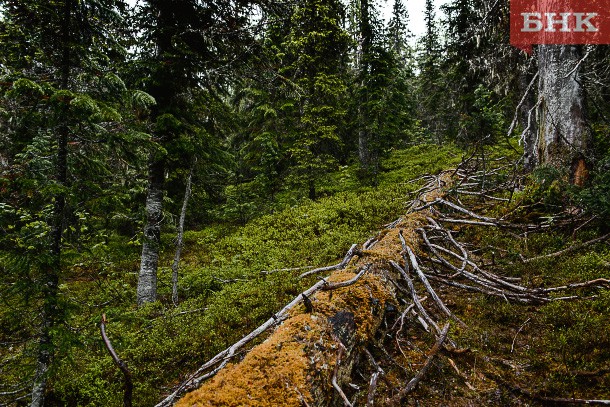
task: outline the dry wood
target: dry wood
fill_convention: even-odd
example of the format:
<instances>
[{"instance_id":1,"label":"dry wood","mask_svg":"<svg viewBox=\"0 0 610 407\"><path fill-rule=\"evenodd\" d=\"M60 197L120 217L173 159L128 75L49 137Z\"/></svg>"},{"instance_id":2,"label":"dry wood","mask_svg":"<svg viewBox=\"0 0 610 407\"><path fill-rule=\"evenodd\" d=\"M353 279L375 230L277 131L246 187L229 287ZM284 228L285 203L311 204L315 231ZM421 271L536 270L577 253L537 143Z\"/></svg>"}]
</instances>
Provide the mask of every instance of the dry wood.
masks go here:
<instances>
[{"instance_id":1,"label":"dry wood","mask_svg":"<svg viewBox=\"0 0 610 407\"><path fill-rule=\"evenodd\" d=\"M353 284L359 280L370 268L370 264L366 264L356 276L349 280L342 282L333 283L329 283L324 279L325 284L320 288L323 291L334 290L340 288L346 287Z\"/></svg>"},{"instance_id":2,"label":"dry wood","mask_svg":"<svg viewBox=\"0 0 610 407\"><path fill-rule=\"evenodd\" d=\"M335 389L341 397L346 407L353 407L352 403L349 400L339 385L337 381L338 371L342 356L345 350L345 346L341 342L341 341L337 339L336 342L338 346L337 358L332 379L332 384Z\"/></svg>"},{"instance_id":3,"label":"dry wood","mask_svg":"<svg viewBox=\"0 0 610 407\"><path fill-rule=\"evenodd\" d=\"M103 314L101 319L100 326L100 331L104 344L112 358L114 362L123 374L124 378L124 388L123 407L131 407L132 405L133 382L131 373L127 365L118 355L114 349L111 342L106 333L105 327L107 322L105 313Z\"/></svg>"},{"instance_id":4,"label":"dry wood","mask_svg":"<svg viewBox=\"0 0 610 407\"><path fill-rule=\"evenodd\" d=\"M417 259L414 253L410 247L406 243L401 233L399 233L403 247L407 252L412 266L414 270L430 295L437 305L446 315L455 320L459 323L464 327L466 327L466 324L458 318L448 309L444 303L437 294L430 284L425 275L421 270L418 263Z\"/></svg>"},{"instance_id":5,"label":"dry wood","mask_svg":"<svg viewBox=\"0 0 610 407\"><path fill-rule=\"evenodd\" d=\"M365 352L368 358L370 363L373 367L375 371L372 375L369 384L369 389L367 397L367 407L374 407L374 400L377 387L377 383L380 376L385 373L375 360L371 353L370 353L368 349L364 349Z\"/></svg>"},{"instance_id":6,"label":"dry wood","mask_svg":"<svg viewBox=\"0 0 610 407\"><path fill-rule=\"evenodd\" d=\"M527 318L527 320L520 326L515 335L512 342L510 352L513 353L517 337L519 334L529 322L530 322L531 318Z\"/></svg>"},{"instance_id":7,"label":"dry wood","mask_svg":"<svg viewBox=\"0 0 610 407\"><path fill-rule=\"evenodd\" d=\"M425 320L427 324L432 325L436 331L440 334L441 330L435 321L430 317L428 313L423 306L416 291L412 280L409 276L405 269L404 269L397 263L392 260L390 263L401 275L406 282L409 288L412 298L420 316Z\"/></svg>"},{"instance_id":8,"label":"dry wood","mask_svg":"<svg viewBox=\"0 0 610 407\"><path fill-rule=\"evenodd\" d=\"M567 248L560 251L545 255L538 256L531 258L521 260L525 263L528 263L536 261L541 259L554 258L570 252L577 251L590 246L594 244L608 240L610 237L610 233L602 236L582 243L575 244Z\"/></svg>"},{"instance_id":9,"label":"dry wood","mask_svg":"<svg viewBox=\"0 0 610 407\"><path fill-rule=\"evenodd\" d=\"M413 391L422 379L429 369L435 356L436 356L442 347L447 337L450 326L448 322L443 328L438 339L428 355L427 359L422 368L418 372L409 382L393 399L394 402L398 403L408 394Z\"/></svg>"},{"instance_id":10,"label":"dry wood","mask_svg":"<svg viewBox=\"0 0 610 407\"><path fill-rule=\"evenodd\" d=\"M197 160L195 158L191 166L186 185L185 192L178 225L178 230L176 242L176 249L173 263L172 264L172 302L176 307L178 304L178 273L181 254L183 246L184 226L188 204L192 191L192 180L194 168Z\"/></svg>"},{"instance_id":11,"label":"dry wood","mask_svg":"<svg viewBox=\"0 0 610 407\"><path fill-rule=\"evenodd\" d=\"M354 256L361 254L357 248L358 244L353 244L341 262L335 265L319 268L314 269L304 273L299 276L299 278L303 278L310 275L322 272L332 271L342 269L346 267Z\"/></svg>"},{"instance_id":12,"label":"dry wood","mask_svg":"<svg viewBox=\"0 0 610 407\"><path fill-rule=\"evenodd\" d=\"M313 269L315 267L313 266L302 266L304 267L286 268L270 270L264 270L259 273L264 274L271 274L279 272L302 271L301 270L309 269Z\"/></svg>"}]
</instances>

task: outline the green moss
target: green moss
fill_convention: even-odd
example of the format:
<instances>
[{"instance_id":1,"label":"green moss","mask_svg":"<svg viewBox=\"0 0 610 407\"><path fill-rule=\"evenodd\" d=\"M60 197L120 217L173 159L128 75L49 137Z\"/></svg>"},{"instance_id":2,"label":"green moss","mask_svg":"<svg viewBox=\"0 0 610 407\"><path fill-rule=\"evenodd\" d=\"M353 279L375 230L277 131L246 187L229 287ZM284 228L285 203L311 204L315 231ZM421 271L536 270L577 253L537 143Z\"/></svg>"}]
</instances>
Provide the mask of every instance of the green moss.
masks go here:
<instances>
[{"instance_id":1,"label":"green moss","mask_svg":"<svg viewBox=\"0 0 610 407\"><path fill-rule=\"evenodd\" d=\"M171 307L171 262L173 258L172 235L166 234L158 287L160 302L139 309L135 307L135 288L139 246L111 238L108 244L98 247L90 260L85 259L81 276L65 286L64 295L77 300L78 307L73 310L70 322L78 346L72 348L70 357L62 358L51 385L57 405L118 406L123 401L121 376L103 347L97 325L103 311L108 317L107 331L118 354L129 364L134 376L134 405L139 406L154 405L163 393L206 360L233 343L271 316L309 284L296 278L301 271L265 273L261 271L308 266L318 266L337 262L353 243L362 242L404 212L408 192L415 190L418 184L406 182L426 173L439 171L460 161L462 155L452 147L419 146L403 151L394 151L384 164L378 187L363 187L357 183L352 168L344 168L333 175L335 182L324 191L329 195L316 201L304 200L271 214L259 215L242 227L226 224L216 224L197 231L187 231L180 271L180 306Z\"/></svg>"}]
</instances>

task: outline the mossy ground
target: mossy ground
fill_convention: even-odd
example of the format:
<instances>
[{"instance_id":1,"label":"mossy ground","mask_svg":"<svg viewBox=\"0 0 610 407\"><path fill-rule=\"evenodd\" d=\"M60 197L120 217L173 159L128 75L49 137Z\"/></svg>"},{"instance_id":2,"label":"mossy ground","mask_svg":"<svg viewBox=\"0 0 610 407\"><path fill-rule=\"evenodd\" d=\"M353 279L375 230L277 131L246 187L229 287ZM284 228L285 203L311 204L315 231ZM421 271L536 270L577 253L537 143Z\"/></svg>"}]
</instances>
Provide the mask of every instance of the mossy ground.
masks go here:
<instances>
[{"instance_id":1,"label":"mossy ground","mask_svg":"<svg viewBox=\"0 0 610 407\"><path fill-rule=\"evenodd\" d=\"M304 200L271 214L264 214L242 226L231 224L215 224L198 231L187 231L180 272L180 304L175 308L171 303L171 263L173 255L172 233L166 235L159 277L160 301L140 309L135 308L135 290L139 246L120 239L112 240L104 247L95 248L72 269L69 279L62 287L62 294L72 305L56 372L50 384L51 393L49 400L51 405L118 406L122 403L122 377L103 347L97 326L103 312L108 318L107 331L117 352L128 364L134 375L134 406L153 406L160 397L206 360L233 343L267 319L310 284L311 280L299 281L297 277L302 271L263 273L270 270L336 263L353 243L363 241L404 212L408 193L418 186L407 182L429 172L434 173L459 162L464 154L452 147L418 146L406 150L396 151L384 163L377 187L363 187L355 180L356 168L344 168L323 191L325 196L314 202Z\"/></svg>"},{"instance_id":2,"label":"mossy ground","mask_svg":"<svg viewBox=\"0 0 610 407\"><path fill-rule=\"evenodd\" d=\"M160 275L160 301L138 310L135 306L135 288L139 246L114 238L103 248L94 248L71 272L70 279L61 287L71 319L56 335L60 336L59 362L50 385L49 405L118 406L122 403L122 378L102 345L97 326L102 313L108 316L107 330L119 355L127 361L134 375L134 405L149 407L207 359L237 341L310 285L312 280L300 281L295 277L302 271L262 273L269 270L336 263L353 242L362 242L404 212L408 193L418 186L407 181L426 173L434 173L457 164L463 154L450 148L422 146L396 152L387 160L377 188L359 187L347 169L329 189L328 195L315 202L308 201L253 220L243 227L219 224L187 233L180 283L180 306L171 306L169 265L173 254L169 236ZM451 335L465 352L438 358L425 381L405 402L410 405L536 405L533 401L515 394L491 378L496 374L514 385L541 395L609 399L610 295L607 290L579 290L580 295L593 298L534 307L508 304L496 299L445 288L440 291L451 309L468 325L468 329L452 327ZM495 259L503 274L522 277L524 285L547 286L610 276L610 251L607 244L599 244L563 257L523 265L518 262L520 252L528 258L568 246L573 230L529 236L525 241L492 230L472 232L466 240L489 249L480 256L488 263L495 247ZM409 325L407 339L399 348L392 337L387 345L397 364L380 380L379 395L389 394L405 383L421 366L434 340L416 325ZM584 241L595 235L595 229L577 230L576 238ZM387 247L388 253L377 256L393 256L399 248ZM386 357L379 350L372 352L378 361ZM388 338L378 338L380 344Z\"/></svg>"}]
</instances>

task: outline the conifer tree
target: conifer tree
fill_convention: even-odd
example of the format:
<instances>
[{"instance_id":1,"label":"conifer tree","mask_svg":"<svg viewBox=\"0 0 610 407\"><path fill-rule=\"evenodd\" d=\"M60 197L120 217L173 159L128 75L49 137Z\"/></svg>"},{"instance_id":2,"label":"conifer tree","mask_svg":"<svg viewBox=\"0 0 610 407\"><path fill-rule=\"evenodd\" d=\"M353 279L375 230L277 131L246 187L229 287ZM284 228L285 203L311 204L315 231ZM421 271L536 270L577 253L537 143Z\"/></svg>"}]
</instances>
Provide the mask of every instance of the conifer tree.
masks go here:
<instances>
[{"instance_id":1,"label":"conifer tree","mask_svg":"<svg viewBox=\"0 0 610 407\"><path fill-rule=\"evenodd\" d=\"M409 27L410 16L402 0L395 0L392 9L392 14L388 24L387 33L389 50L393 52L396 55L401 57L405 65L407 65L410 69L412 54L412 50L409 42L413 36L408 27Z\"/></svg>"},{"instance_id":2,"label":"conifer tree","mask_svg":"<svg viewBox=\"0 0 610 407\"><path fill-rule=\"evenodd\" d=\"M440 108L442 99L441 90L441 75L440 71L441 55L441 48L433 0L426 0L424 18L426 26L426 30L423 37L419 40L419 48L417 65L419 70L418 85L418 115L423 126L434 140L440 143L443 139L443 131Z\"/></svg>"},{"instance_id":3,"label":"conifer tree","mask_svg":"<svg viewBox=\"0 0 610 407\"><path fill-rule=\"evenodd\" d=\"M85 177L75 165L102 157L92 155L99 147L91 148L96 141L108 137L114 124L123 119L116 108L119 99L125 95L125 86L108 65L110 61L120 60L125 53L118 35L121 23L120 12L126 8L122 1L101 0L84 3L73 0L50 1L1 1L0 6L3 10L1 32L6 47L1 52L3 105L6 109L2 122L1 152L7 155L8 178L4 179L1 198L3 209L2 228L12 232L3 236L3 256L11 272L6 277L15 279L16 286L24 291L10 293L18 304L20 295L33 301L37 318L31 333L37 338L35 372L30 378L32 383L31 406L44 406L47 383L61 335L61 325L66 317L60 287L62 281L68 229L75 230L72 215L86 199L77 183Z\"/></svg>"},{"instance_id":4,"label":"conifer tree","mask_svg":"<svg viewBox=\"0 0 610 407\"><path fill-rule=\"evenodd\" d=\"M315 199L317 195L317 181L334 167L340 144L339 131L345 118L345 102L347 59L347 52L349 37L341 25L344 12L342 4L336 0L305 0L297 6L291 19L290 31L282 45L282 50L285 54L286 63L279 73L290 82L286 85L293 88L292 93L297 95L295 102L290 101L284 110L291 118L293 125L287 131L287 152L290 163L289 175L291 183L307 190L309 198Z\"/></svg>"},{"instance_id":5,"label":"conifer tree","mask_svg":"<svg viewBox=\"0 0 610 407\"><path fill-rule=\"evenodd\" d=\"M353 87L357 106L353 109L358 120L355 125L358 135L358 152L363 176L375 184L380 160L386 150L405 136L411 114L410 92L409 85L410 77L408 30L403 19L409 17L400 0L394 6L394 14L387 30L382 26L376 3L371 0L358 0L356 11L357 35L358 43L356 53L356 80Z\"/></svg>"},{"instance_id":6,"label":"conifer tree","mask_svg":"<svg viewBox=\"0 0 610 407\"><path fill-rule=\"evenodd\" d=\"M255 23L254 6L266 11L282 6L270 0L246 1L224 1L196 2L189 0L147 0L140 9L136 20L142 28L136 70L144 80L140 84L157 101L149 117L153 130L153 138L159 147L150 155L148 176L149 180L145 208L146 213L141 260L137 290L137 303L141 305L157 300L157 275L161 241L161 229L163 222L163 202L167 190L166 179L171 170L190 160L184 153L202 152L196 147L200 137L212 138L209 129L217 127L215 112L209 110L204 114L193 109L195 100L207 100L213 107L235 80L231 76L237 66L248 61L253 50L249 46L253 41L250 25ZM198 160L200 167L204 167L206 160ZM194 129L205 129L198 132Z\"/></svg>"}]
</instances>

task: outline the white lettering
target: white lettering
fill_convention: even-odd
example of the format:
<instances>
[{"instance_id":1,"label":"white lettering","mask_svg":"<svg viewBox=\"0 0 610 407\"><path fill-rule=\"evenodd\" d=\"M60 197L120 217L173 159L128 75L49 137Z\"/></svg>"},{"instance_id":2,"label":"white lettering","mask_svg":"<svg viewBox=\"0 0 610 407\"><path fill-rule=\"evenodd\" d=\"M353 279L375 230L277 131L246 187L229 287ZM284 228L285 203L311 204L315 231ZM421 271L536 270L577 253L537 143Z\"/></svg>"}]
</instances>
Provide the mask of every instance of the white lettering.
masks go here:
<instances>
[{"instance_id":1,"label":"white lettering","mask_svg":"<svg viewBox=\"0 0 610 407\"><path fill-rule=\"evenodd\" d=\"M542 16L541 13L521 13L524 19L524 23L521 32L538 32L542 30L543 24L541 20Z\"/></svg>"},{"instance_id":2,"label":"white lettering","mask_svg":"<svg viewBox=\"0 0 610 407\"><path fill-rule=\"evenodd\" d=\"M572 13L558 13L561 17L560 19L554 19L557 13L545 13L547 21L547 26L545 31L550 32L555 32L555 25L561 24L560 32L570 32L569 23L569 18Z\"/></svg>"},{"instance_id":3,"label":"white lettering","mask_svg":"<svg viewBox=\"0 0 610 407\"><path fill-rule=\"evenodd\" d=\"M591 22L590 20L598 15L597 13L573 13L576 18L576 25L575 32L596 32L599 30ZM586 29L584 28L586 25Z\"/></svg>"}]
</instances>

